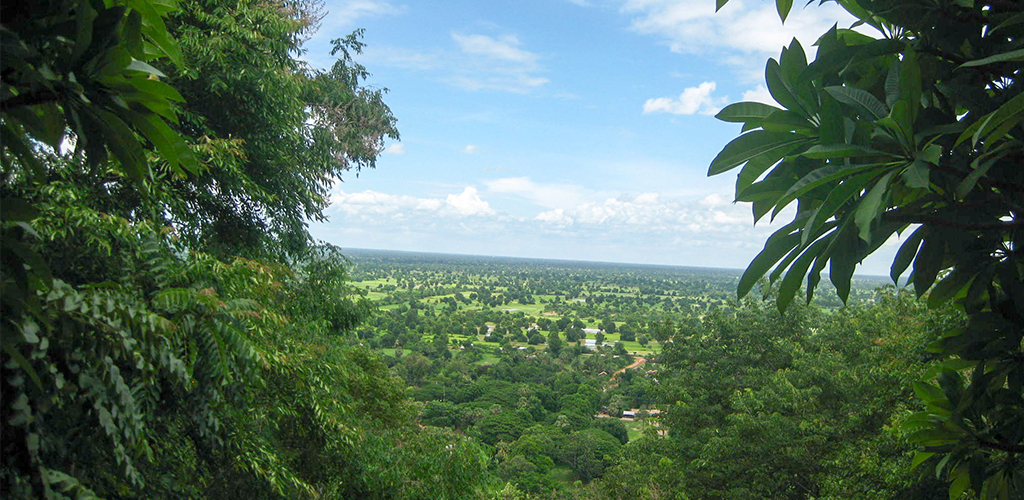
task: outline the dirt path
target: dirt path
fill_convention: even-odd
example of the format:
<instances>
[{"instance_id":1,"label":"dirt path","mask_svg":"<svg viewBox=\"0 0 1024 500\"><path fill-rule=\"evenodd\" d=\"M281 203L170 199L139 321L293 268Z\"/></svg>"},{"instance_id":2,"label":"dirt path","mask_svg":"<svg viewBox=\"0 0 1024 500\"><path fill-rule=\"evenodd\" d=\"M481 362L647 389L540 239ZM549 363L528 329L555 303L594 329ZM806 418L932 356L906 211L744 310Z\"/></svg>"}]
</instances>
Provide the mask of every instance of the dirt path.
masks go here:
<instances>
[{"instance_id":1,"label":"dirt path","mask_svg":"<svg viewBox=\"0 0 1024 500\"><path fill-rule=\"evenodd\" d=\"M618 386L614 382L615 380L620 374L625 372L626 370L636 368L647 362L646 358L638 356L633 363L617 371L612 374L610 380L609 379L610 384L607 388L614 388Z\"/></svg>"}]
</instances>

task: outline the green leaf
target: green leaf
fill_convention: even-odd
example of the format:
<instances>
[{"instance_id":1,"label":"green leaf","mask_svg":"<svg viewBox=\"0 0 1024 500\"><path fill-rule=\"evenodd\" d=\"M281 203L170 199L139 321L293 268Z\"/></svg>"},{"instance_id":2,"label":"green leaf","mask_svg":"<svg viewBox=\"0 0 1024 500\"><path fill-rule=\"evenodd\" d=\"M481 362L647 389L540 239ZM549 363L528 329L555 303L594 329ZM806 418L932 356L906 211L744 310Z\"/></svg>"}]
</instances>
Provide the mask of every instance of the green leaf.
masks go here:
<instances>
[{"instance_id":1,"label":"green leaf","mask_svg":"<svg viewBox=\"0 0 1024 500\"><path fill-rule=\"evenodd\" d=\"M788 15L792 8L793 0L776 0L777 11L782 22L784 23Z\"/></svg>"},{"instance_id":2,"label":"green leaf","mask_svg":"<svg viewBox=\"0 0 1024 500\"><path fill-rule=\"evenodd\" d=\"M829 277L842 301L846 303L851 287L851 279L860 257L860 241L852 224L846 224L840 229L835 243L836 247L831 256Z\"/></svg>"},{"instance_id":3,"label":"green leaf","mask_svg":"<svg viewBox=\"0 0 1024 500\"><path fill-rule=\"evenodd\" d=\"M949 488L949 500L958 500L964 493L970 484L970 477L967 469L962 466L958 466L953 473L954 478Z\"/></svg>"},{"instance_id":4,"label":"green leaf","mask_svg":"<svg viewBox=\"0 0 1024 500\"><path fill-rule=\"evenodd\" d=\"M802 245L806 245L809 237L819 226L832 217L837 214L838 210L854 195L861 192L867 184L877 174L870 172L845 179L829 193L824 202L818 207L810 218L803 231Z\"/></svg>"},{"instance_id":5,"label":"green leaf","mask_svg":"<svg viewBox=\"0 0 1024 500\"><path fill-rule=\"evenodd\" d=\"M919 189L928 189L930 185L929 175L930 171L928 164L919 159L913 161L909 167L903 171L902 176L908 187Z\"/></svg>"},{"instance_id":6,"label":"green leaf","mask_svg":"<svg viewBox=\"0 0 1024 500\"><path fill-rule=\"evenodd\" d=\"M936 231L929 231L925 236L914 262L913 279L917 296L921 297L930 288L942 266L945 255L946 245L941 233Z\"/></svg>"},{"instance_id":7,"label":"green leaf","mask_svg":"<svg viewBox=\"0 0 1024 500\"><path fill-rule=\"evenodd\" d=\"M781 108L758 102L737 102L729 105L722 109L715 117L720 120L735 123L740 123L760 120L768 116L775 111L782 111Z\"/></svg>"},{"instance_id":8,"label":"green leaf","mask_svg":"<svg viewBox=\"0 0 1024 500\"><path fill-rule=\"evenodd\" d=\"M887 190L889 182L895 172L890 172L880 178L866 195L860 201L854 215L854 221L859 230L859 235L862 240L869 243L871 242L870 232L872 223L884 208L883 203L884 196Z\"/></svg>"},{"instance_id":9,"label":"green leaf","mask_svg":"<svg viewBox=\"0 0 1024 500\"><path fill-rule=\"evenodd\" d=\"M162 78L166 78L165 74L156 68L140 60L132 60L125 69L128 71L134 71L156 76Z\"/></svg>"},{"instance_id":10,"label":"green leaf","mask_svg":"<svg viewBox=\"0 0 1024 500\"><path fill-rule=\"evenodd\" d=\"M947 398L940 388L931 384L921 381L915 381L913 384L913 388L915 393L920 399L929 404L944 403L948 403Z\"/></svg>"},{"instance_id":11,"label":"green leaf","mask_svg":"<svg viewBox=\"0 0 1024 500\"><path fill-rule=\"evenodd\" d=\"M784 107L792 111L803 112L797 98L793 95L784 81L779 63L774 59L769 59L766 65L765 74L765 78L769 92L776 101Z\"/></svg>"},{"instance_id":12,"label":"green leaf","mask_svg":"<svg viewBox=\"0 0 1024 500\"><path fill-rule=\"evenodd\" d=\"M835 182L847 177L864 172L878 169L887 166L884 164L871 164L867 165L831 165L813 170L795 183L789 189L777 202L773 217L792 201L815 189L828 183Z\"/></svg>"},{"instance_id":13,"label":"green leaf","mask_svg":"<svg viewBox=\"0 0 1024 500\"><path fill-rule=\"evenodd\" d=\"M919 451L915 453L911 466L911 469L914 469L922 463L930 458L936 454L932 452L923 452Z\"/></svg>"},{"instance_id":14,"label":"green leaf","mask_svg":"<svg viewBox=\"0 0 1024 500\"><path fill-rule=\"evenodd\" d=\"M969 138L973 139L971 144L976 146L982 136L986 130L990 130L997 129L1006 122L1011 120L1015 120L1019 121L1024 110L1024 93L1017 95L1001 106L995 111L981 118L965 130L955 142L955 146L957 146ZM991 136L988 140L992 140Z\"/></svg>"},{"instance_id":15,"label":"green leaf","mask_svg":"<svg viewBox=\"0 0 1024 500\"><path fill-rule=\"evenodd\" d=\"M716 12L718 12L723 6L727 4L729 0L716 0Z\"/></svg>"},{"instance_id":16,"label":"green leaf","mask_svg":"<svg viewBox=\"0 0 1024 500\"><path fill-rule=\"evenodd\" d=\"M781 149L806 143L810 140L805 137L790 133L779 133L756 130L738 137L725 146L712 162L707 175L711 176L725 172L761 155L769 154Z\"/></svg>"},{"instance_id":17,"label":"green leaf","mask_svg":"<svg viewBox=\"0 0 1024 500\"><path fill-rule=\"evenodd\" d=\"M1002 62L1015 62L1024 61L1024 48L1012 51L998 54L981 59L969 61L961 65L960 67L973 67Z\"/></svg>"},{"instance_id":18,"label":"green leaf","mask_svg":"<svg viewBox=\"0 0 1024 500\"><path fill-rule=\"evenodd\" d=\"M848 158L868 156L894 156L889 153L871 148L870 147L844 143L839 143L835 144L817 144L809 148L800 155L813 159L827 159Z\"/></svg>"},{"instance_id":19,"label":"green leaf","mask_svg":"<svg viewBox=\"0 0 1024 500\"><path fill-rule=\"evenodd\" d=\"M790 148L785 148L774 151L772 154L764 154L756 157L748 161L743 167L737 177L735 188L737 199L743 196L745 191L766 171L777 163L787 154L790 152Z\"/></svg>"},{"instance_id":20,"label":"green leaf","mask_svg":"<svg viewBox=\"0 0 1024 500\"><path fill-rule=\"evenodd\" d=\"M0 198L0 220L7 222L11 222L20 221L27 222L32 220L39 216L40 212L32 204L21 198L11 197Z\"/></svg>"},{"instance_id":21,"label":"green leaf","mask_svg":"<svg viewBox=\"0 0 1024 500\"><path fill-rule=\"evenodd\" d=\"M793 263L790 267L778 290L777 305L780 312L785 310L791 302L813 260L820 255L822 250L831 242L831 238L821 238L806 248L800 256Z\"/></svg>"},{"instance_id":22,"label":"green leaf","mask_svg":"<svg viewBox=\"0 0 1024 500\"><path fill-rule=\"evenodd\" d=\"M918 252L921 242L928 230L926 227L922 226L915 230L903 243L894 258L890 271L890 276L894 283L898 286L898 279L911 263Z\"/></svg>"},{"instance_id":23,"label":"green leaf","mask_svg":"<svg viewBox=\"0 0 1024 500\"><path fill-rule=\"evenodd\" d=\"M753 287L775 263L794 248L799 245L800 237L799 233L791 232L795 223L791 223L775 232L766 242L763 249L751 262L741 277L738 286L738 297L743 299Z\"/></svg>"},{"instance_id":24,"label":"green leaf","mask_svg":"<svg viewBox=\"0 0 1024 500\"><path fill-rule=\"evenodd\" d=\"M31 364L16 347L6 342L9 339L4 339L4 343L2 346L3 351L7 353L10 357L26 374L40 390L45 390L42 382L38 374Z\"/></svg>"},{"instance_id":25,"label":"green leaf","mask_svg":"<svg viewBox=\"0 0 1024 500\"><path fill-rule=\"evenodd\" d=\"M857 88L845 86L833 86L824 88L828 93L838 101L853 106L866 116L874 120L878 120L888 115L888 111L883 103L882 103L870 93Z\"/></svg>"}]
</instances>

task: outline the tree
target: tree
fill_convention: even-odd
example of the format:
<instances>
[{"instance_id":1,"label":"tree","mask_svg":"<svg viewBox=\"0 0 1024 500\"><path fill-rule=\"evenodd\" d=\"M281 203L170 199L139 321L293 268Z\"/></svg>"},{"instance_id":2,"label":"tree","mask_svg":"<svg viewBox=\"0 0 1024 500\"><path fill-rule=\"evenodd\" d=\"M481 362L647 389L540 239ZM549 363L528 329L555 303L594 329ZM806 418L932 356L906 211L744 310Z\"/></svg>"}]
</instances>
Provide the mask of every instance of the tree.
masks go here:
<instances>
[{"instance_id":1,"label":"tree","mask_svg":"<svg viewBox=\"0 0 1024 500\"><path fill-rule=\"evenodd\" d=\"M736 182L736 200L752 202L755 221L797 202L795 219L774 233L740 279L739 296L747 294L764 274L777 289L779 308L786 308L806 277L806 299L810 300L826 265L842 300L847 300L854 267L896 233L906 238L891 266L894 282L909 268L916 293L933 306L952 301L969 315L967 326L951 330L933 347L949 358L932 379L913 384L926 409L906 423L915 432L910 439L924 448L917 457L949 481L951 498L970 488L983 498L1004 498L1024 495L1020 454L1024 452L1024 286L1024 260L1021 253L1024 204L1024 126L1024 96L1019 79L1024 4L1003 1L949 2L878 0L836 0L862 24L877 29L880 39L835 27L818 39L816 59L809 64L797 40L766 64L765 77L770 94L783 107L747 102L729 105L716 116L724 121L744 123L744 133L724 147L708 169L711 176L742 166ZM783 21L793 2L776 0Z\"/></svg>"},{"instance_id":2,"label":"tree","mask_svg":"<svg viewBox=\"0 0 1024 500\"><path fill-rule=\"evenodd\" d=\"M557 357L560 353L562 349L562 341L557 331L551 331L547 338L547 349L552 355Z\"/></svg>"}]
</instances>

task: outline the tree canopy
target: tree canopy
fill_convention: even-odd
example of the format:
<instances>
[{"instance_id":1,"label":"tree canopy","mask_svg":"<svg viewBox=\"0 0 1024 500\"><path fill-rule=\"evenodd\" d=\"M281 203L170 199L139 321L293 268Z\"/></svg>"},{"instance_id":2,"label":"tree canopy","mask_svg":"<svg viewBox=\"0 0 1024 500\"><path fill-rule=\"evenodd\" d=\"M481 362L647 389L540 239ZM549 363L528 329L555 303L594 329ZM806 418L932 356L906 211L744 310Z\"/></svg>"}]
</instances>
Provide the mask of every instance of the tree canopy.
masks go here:
<instances>
[{"instance_id":1,"label":"tree canopy","mask_svg":"<svg viewBox=\"0 0 1024 500\"><path fill-rule=\"evenodd\" d=\"M934 306L953 301L969 315L967 326L950 330L931 347L949 358L930 378L913 384L927 409L905 424L916 431L909 439L923 447L914 464L949 480L951 499L970 488L984 498L1011 498L1024 493L1021 455L1024 451L1024 260L1021 253L1024 204L1024 95L1019 77L1024 54L1024 4L1002 1L836 0L857 19L858 30L834 27L816 41L817 53L811 62L797 40L765 65L767 87L778 106L752 102L729 104L717 118L743 124L743 133L724 147L709 167L709 176L737 169L736 200L752 203L754 218L775 217L796 202L794 218L768 239L762 252L751 262L738 287L742 297L766 274L778 295L778 307L784 310L804 282L809 301L827 264L829 278L845 300L856 265L897 233L904 240L890 267L895 282L909 269L915 291ZM793 6L790 0L775 1L783 21Z\"/></svg>"}]
</instances>

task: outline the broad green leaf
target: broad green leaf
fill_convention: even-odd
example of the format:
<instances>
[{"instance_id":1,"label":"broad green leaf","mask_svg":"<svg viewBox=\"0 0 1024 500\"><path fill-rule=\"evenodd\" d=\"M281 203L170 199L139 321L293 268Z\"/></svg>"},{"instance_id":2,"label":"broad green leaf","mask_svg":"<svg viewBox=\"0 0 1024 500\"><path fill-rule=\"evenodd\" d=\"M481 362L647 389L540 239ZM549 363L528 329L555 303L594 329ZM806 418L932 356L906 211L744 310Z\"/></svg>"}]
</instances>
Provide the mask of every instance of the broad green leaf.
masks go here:
<instances>
[{"instance_id":1,"label":"broad green leaf","mask_svg":"<svg viewBox=\"0 0 1024 500\"><path fill-rule=\"evenodd\" d=\"M845 303L848 298L851 286L851 281L856 265L860 259L860 248L861 242L856 233L854 225L846 223L839 231L836 237L835 248L830 259L830 266L829 277L834 286L841 300Z\"/></svg>"},{"instance_id":2,"label":"broad green leaf","mask_svg":"<svg viewBox=\"0 0 1024 500\"><path fill-rule=\"evenodd\" d=\"M748 161L743 167L737 177L735 188L737 198L741 197L745 191L766 171L779 162L793 148L784 148L775 151L770 154L766 154L758 156Z\"/></svg>"},{"instance_id":3,"label":"broad green leaf","mask_svg":"<svg viewBox=\"0 0 1024 500\"><path fill-rule=\"evenodd\" d=\"M857 88L845 86L833 86L824 88L830 95L840 102L854 106L868 117L874 120L878 120L888 115L888 111L883 103L882 103L870 93Z\"/></svg>"},{"instance_id":4,"label":"broad green leaf","mask_svg":"<svg viewBox=\"0 0 1024 500\"><path fill-rule=\"evenodd\" d=\"M930 288L942 266L945 255L946 244L942 233L938 231L929 231L923 239L922 244L914 261L913 279L917 296L921 297Z\"/></svg>"},{"instance_id":5,"label":"broad green leaf","mask_svg":"<svg viewBox=\"0 0 1024 500\"><path fill-rule=\"evenodd\" d=\"M5 197L0 200L0 220L7 222L11 222L20 221L27 222L32 220L39 216L40 212L32 204L21 198L11 197Z\"/></svg>"},{"instance_id":6,"label":"broad green leaf","mask_svg":"<svg viewBox=\"0 0 1024 500\"><path fill-rule=\"evenodd\" d=\"M860 201L854 215L854 221L859 230L859 237L866 242L871 243L870 231L872 223L884 208L883 202L884 196L887 191L889 182L895 172L890 172L880 178L871 189Z\"/></svg>"},{"instance_id":7,"label":"broad green leaf","mask_svg":"<svg viewBox=\"0 0 1024 500\"><path fill-rule=\"evenodd\" d=\"M936 454L932 452L925 452L919 451L915 453L911 466L911 470L915 468Z\"/></svg>"},{"instance_id":8,"label":"broad green leaf","mask_svg":"<svg viewBox=\"0 0 1024 500\"><path fill-rule=\"evenodd\" d=\"M931 384L921 381L917 381L913 383L913 388L916 395L925 402L931 404L946 402L947 398L940 388Z\"/></svg>"},{"instance_id":9,"label":"broad green leaf","mask_svg":"<svg viewBox=\"0 0 1024 500\"><path fill-rule=\"evenodd\" d=\"M140 60L132 60L125 69L129 71L134 71L156 76L162 78L166 78L165 74L156 68Z\"/></svg>"},{"instance_id":10,"label":"broad green leaf","mask_svg":"<svg viewBox=\"0 0 1024 500\"><path fill-rule=\"evenodd\" d=\"M715 117L720 120L728 122L739 123L761 120L776 111L782 111L781 108L758 102L737 102L729 105L722 109Z\"/></svg>"},{"instance_id":11,"label":"broad green leaf","mask_svg":"<svg viewBox=\"0 0 1024 500\"><path fill-rule=\"evenodd\" d=\"M812 261L821 254L821 253L832 240L832 238L821 238L806 248L800 256L793 262L788 271L779 288L777 302L777 306L780 311L784 311L792 301L794 296L800 285Z\"/></svg>"},{"instance_id":12,"label":"broad green leaf","mask_svg":"<svg viewBox=\"0 0 1024 500\"><path fill-rule=\"evenodd\" d=\"M727 4L729 0L716 0L716 12L718 12L723 6Z\"/></svg>"},{"instance_id":13,"label":"broad green leaf","mask_svg":"<svg viewBox=\"0 0 1024 500\"><path fill-rule=\"evenodd\" d=\"M776 262L798 245L800 240L799 233L791 232L795 224L791 223L775 232L766 242L763 249L751 262L741 277L738 286L738 297L742 299Z\"/></svg>"},{"instance_id":14,"label":"broad green leaf","mask_svg":"<svg viewBox=\"0 0 1024 500\"><path fill-rule=\"evenodd\" d=\"M928 230L925 226L916 229L903 243L894 258L890 271L890 276L894 284L898 285L898 279L911 263L918 252L921 242Z\"/></svg>"},{"instance_id":15,"label":"broad green leaf","mask_svg":"<svg viewBox=\"0 0 1024 500\"><path fill-rule=\"evenodd\" d=\"M766 65L765 72L765 76L766 82L769 92L776 101L784 107L789 110L803 113L798 100L790 91L784 81L779 63L774 59L769 59Z\"/></svg>"},{"instance_id":16,"label":"broad green leaf","mask_svg":"<svg viewBox=\"0 0 1024 500\"><path fill-rule=\"evenodd\" d=\"M755 130L738 137L725 146L712 162L708 172L708 176L720 174L738 166L758 156L771 153L780 149L790 147L808 142L808 138L789 133L778 133Z\"/></svg>"},{"instance_id":17,"label":"broad green leaf","mask_svg":"<svg viewBox=\"0 0 1024 500\"><path fill-rule=\"evenodd\" d=\"M776 0L777 11L782 22L784 23L790 12L792 8L793 0Z\"/></svg>"},{"instance_id":18,"label":"broad green leaf","mask_svg":"<svg viewBox=\"0 0 1024 500\"><path fill-rule=\"evenodd\" d=\"M1020 120L1020 113L1024 113L1024 92L1016 96L1001 106L995 111L981 118L965 130L956 141L955 146L957 146L969 138L973 139L971 144L976 145L986 130L990 130L998 128L1005 122L1009 120Z\"/></svg>"},{"instance_id":19,"label":"broad green leaf","mask_svg":"<svg viewBox=\"0 0 1024 500\"><path fill-rule=\"evenodd\" d=\"M908 187L919 189L928 189L930 185L929 177L930 169L927 163L919 159L912 161L909 167L903 171L902 176Z\"/></svg>"},{"instance_id":20,"label":"broad green leaf","mask_svg":"<svg viewBox=\"0 0 1024 500\"><path fill-rule=\"evenodd\" d=\"M808 237L815 232L817 228L834 216L838 216L837 212L854 195L860 193L876 174L870 172L845 179L829 193L825 200L815 211L804 228L803 233L802 245L807 245Z\"/></svg>"},{"instance_id":21,"label":"broad green leaf","mask_svg":"<svg viewBox=\"0 0 1024 500\"><path fill-rule=\"evenodd\" d=\"M885 167L885 164L870 164L868 165L836 165L826 166L812 171L792 185L786 193L777 202L774 216L792 201L821 186L860 173Z\"/></svg>"},{"instance_id":22,"label":"broad green leaf","mask_svg":"<svg viewBox=\"0 0 1024 500\"><path fill-rule=\"evenodd\" d=\"M1024 61L1024 48L1012 51L998 54L981 59L970 61L962 64L960 67L973 67L1002 62L1015 62Z\"/></svg>"},{"instance_id":23,"label":"broad green leaf","mask_svg":"<svg viewBox=\"0 0 1024 500\"><path fill-rule=\"evenodd\" d=\"M962 466L958 466L953 473L953 480L949 489L949 500L957 500L962 497L962 496L970 484L970 478L967 469Z\"/></svg>"},{"instance_id":24,"label":"broad green leaf","mask_svg":"<svg viewBox=\"0 0 1024 500\"><path fill-rule=\"evenodd\" d=\"M962 200L974 187L979 179L984 176L991 167L996 164L997 157L984 162L979 164L978 159L974 160L971 165L973 169L961 182L956 189L956 196Z\"/></svg>"},{"instance_id":25,"label":"broad green leaf","mask_svg":"<svg viewBox=\"0 0 1024 500\"><path fill-rule=\"evenodd\" d=\"M800 155L813 159L825 159L848 158L868 156L894 156L889 153L864 146L842 143L837 143L833 144L817 144L809 148Z\"/></svg>"}]
</instances>

